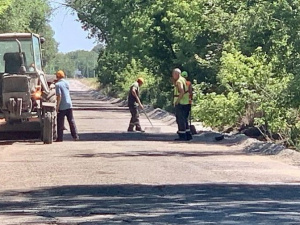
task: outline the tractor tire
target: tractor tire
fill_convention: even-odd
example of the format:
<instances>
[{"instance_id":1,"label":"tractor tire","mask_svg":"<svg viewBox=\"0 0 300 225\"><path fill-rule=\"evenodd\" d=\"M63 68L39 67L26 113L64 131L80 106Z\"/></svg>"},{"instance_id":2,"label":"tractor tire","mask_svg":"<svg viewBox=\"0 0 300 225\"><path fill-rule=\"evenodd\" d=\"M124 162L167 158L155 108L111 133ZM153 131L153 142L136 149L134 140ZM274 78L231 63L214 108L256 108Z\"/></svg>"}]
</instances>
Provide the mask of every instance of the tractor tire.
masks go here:
<instances>
[{"instance_id":1,"label":"tractor tire","mask_svg":"<svg viewBox=\"0 0 300 225\"><path fill-rule=\"evenodd\" d=\"M56 94L55 89L51 89L49 93L48 94L44 92L42 93L42 97L43 101L48 102L52 102L52 103L56 102Z\"/></svg>"},{"instance_id":2,"label":"tractor tire","mask_svg":"<svg viewBox=\"0 0 300 225\"><path fill-rule=\"evenodd\" d=\"M56 140L57 138L57 113L56 112L52 112L53 126L53 140Z\"/></svg>"},{"instance_id":3,"label":"tractor tire","mask_svg":"<svg viewBox=\"0 0 300 225\"><path fill-rule=\"evenodd\" d=\"M53 113L51 112L46 112L44 116L43 123L43 131L42 129L43 134L43 136L42 134L44 144L52 144L53 142L54 137L53 136L53 128L54 126L53 121L54 123Z\"/></svg>"}]
</instances>

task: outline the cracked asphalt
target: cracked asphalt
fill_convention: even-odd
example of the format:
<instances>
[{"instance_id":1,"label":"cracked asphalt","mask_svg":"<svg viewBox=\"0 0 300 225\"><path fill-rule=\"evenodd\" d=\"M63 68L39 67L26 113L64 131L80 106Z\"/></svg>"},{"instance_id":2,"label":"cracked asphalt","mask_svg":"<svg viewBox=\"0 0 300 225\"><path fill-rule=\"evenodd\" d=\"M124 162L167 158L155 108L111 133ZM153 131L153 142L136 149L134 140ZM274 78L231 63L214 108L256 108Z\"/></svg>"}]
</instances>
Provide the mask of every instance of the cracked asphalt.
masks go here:
<instances>
[{"instance_id":1,"label":"cracked asphalt","mask_svg":"<svg viewBox=\"0 0 300 225\"><path fill-rule=\"evenodd\" d=\"M117 106L107 101L94 99L90 90L78 80L70 80L76 122L80 133L80 142L74 142L67 131L64 142L45 146L37 140L0 140L0 224L11 225L23 224L27 225L46 224L74 225L81 224L240 224L300 224L300 164L291 158L298 154L278 151L275 155L265 155L255 154L255 149L265 146L265 144L239 139L229 139L219 142L213 142L213 134L203 134L195 137L194 141L187 143L174 143L176 127L159 120L153 120L154 126L162 128L160 133L125 133L130 117L126 108ZM150 126L149 122L142 116L142 126Z\"/></svg>"}]
</instances>

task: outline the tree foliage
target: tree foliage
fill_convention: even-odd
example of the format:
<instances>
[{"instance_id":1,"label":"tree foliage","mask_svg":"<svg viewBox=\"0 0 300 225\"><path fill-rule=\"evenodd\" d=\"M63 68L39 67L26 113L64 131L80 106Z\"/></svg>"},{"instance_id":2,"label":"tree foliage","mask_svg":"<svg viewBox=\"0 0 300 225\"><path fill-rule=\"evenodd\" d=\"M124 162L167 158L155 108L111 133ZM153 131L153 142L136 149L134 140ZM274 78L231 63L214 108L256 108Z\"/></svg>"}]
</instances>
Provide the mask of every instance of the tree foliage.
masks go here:
<instances>
[{"instance_id":1,"label":"tree foliage","mask_svg":"<svg viewBox=\"0 0 300 225\"><path fill-rule=\"evenodd\" d=\"M77 50L79 51L75 51L67 53L58 53L55 57L52 62L49 66L49 73L54 73L59 70L63 70L68 77L75 77L76 73L76 71L80 71L82 76L87 77L94 77L95 70L97 65L97 61L98 55L96 52L92 51Z\"/></svg>"},{"instance_id":2,"label":"tree foliage","mask_svg":"<svg viewBox=\"0 0 300 225\"><path fill-rule=\"evenodd\" d=\"M46 38L46 42L43 46L44 50L44 57L46 61L50 62L53 58L57 52L57 44L53 37L54 33L52 29L49 24L49 19L51 15L52 10L47 0L32 0L28 1L8 0L1 0L0 9L0 33L13 32L29 32L36 33ZM3 10L1 14L1 9Z\"/></svg>"},{"instance_id":3,"label":"tree foliage","mask_svg":"<svg viewBox=\"0 0 300 225\"><path fill-rule=\"evenodd\" d=\"M206 1L202 0L159 0L155 1L125 0L68 0L69 4L77 13L85 29L90 31L90 35L96 37L106 44L106 48L101 51L99 56L98 73L101 82L105 85L111 85L120 92L125 91L119 83L125 82L119 75L134 62L138 62L140 71L146 71L153 76L156 85L152 87L154 92L159 92L160 96L152 96L154 101L158 106L166 107L170 96L171 85L169 79L171 70L176 66L189 72L191 79L195 80L197 92L195 106L195 117L212 126L222 129L227 126L245 125L258 127L266 137L273 138L275 134L286 141L297 145L299 134L298 110L300 101L300 89L298 84L300 80L300 64L299 60L300 38L299 34L300 28L300 2L296 0L276 0L272 1L252 0L245 1L221 0ZM137 73L135 69L130 73Z\"/></svg>"},{"instance_id":4,"label":"tree foliage","mask_svg":"<svg viewBox=\"0 0 300 225\"><path fill-rule=\"evenodd\" d=\"M7 8L8 6L9 8L10 3L11 5L12 0L1 0L0 3L0 16Z\"/></svg>"}]
</instances>

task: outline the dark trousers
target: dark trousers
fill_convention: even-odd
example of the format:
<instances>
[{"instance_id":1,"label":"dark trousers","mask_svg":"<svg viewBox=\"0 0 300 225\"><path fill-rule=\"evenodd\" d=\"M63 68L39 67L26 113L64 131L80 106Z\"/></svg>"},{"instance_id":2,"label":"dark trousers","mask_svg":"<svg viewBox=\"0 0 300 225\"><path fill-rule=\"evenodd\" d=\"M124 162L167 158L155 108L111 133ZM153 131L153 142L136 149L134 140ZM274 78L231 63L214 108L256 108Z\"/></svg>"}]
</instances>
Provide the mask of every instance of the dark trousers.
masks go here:
<instances>
[{"instance_id":1,"label":"dark trousers","mask_svg":"<svg viewBox=\"0 0 300 225\"><path fill-rule=\"evenodd\" d=\"M139 117L139 113L138 106L129 106L129 109L131 114L131 118L128 130L133 130L135 126L137 130L141 130L141 127Z\"/></svg>"},{"instance_id":2,"label":"dark trousers","mask_svg":"<svg viewBox=\"0 0 300 225\"><path fill-rule=\"evenodd\" d=\"M67 117L67 118L69 125L71 133L71 134L74 139L78 137L78 134L74 118L73 114L73 110L72 109L68 109L66 110L59 110L57 117L57 141L61 141L63 140L63 136L64 126L65 117Z\"/></svg>"},{"instance_id":3,"label":"dark trousers","mask_svg":"<svg viewBox=\"0 0 300 225\"><path fill-rule=\"evenodd\" d=\"M189 111L188 109L188 105L183 105L179 104L175 106L176 121L178 126L178 132L181 133L186 133L186 131L188 128L188 115Z\"/></svg>"},{"instance_id":4,"label":"dark trousers","mask_svg":"<svg viewBox=\"0 0 300 225\"><path fill-rule=\"evenodd\" d=\"M188 110L187 113L187 117L186 124L187 130L190 130L190 124L189 120L191 119L191 104L189 104L187 110Z\"/></svg>"},{"instance_id":5,"label":"dark trousers","mask_svg":"<svg viewBox=\"0 0 300 225\"><path fill-rule=\"evenodd\" d=\"M189 124L188 119L190 110L189 109L189 105L183 105L179 104L175 106L176 121L178 126L178 134L180 138L185 139L191 139L190 135Z\"/></svg>"}]
</instances>

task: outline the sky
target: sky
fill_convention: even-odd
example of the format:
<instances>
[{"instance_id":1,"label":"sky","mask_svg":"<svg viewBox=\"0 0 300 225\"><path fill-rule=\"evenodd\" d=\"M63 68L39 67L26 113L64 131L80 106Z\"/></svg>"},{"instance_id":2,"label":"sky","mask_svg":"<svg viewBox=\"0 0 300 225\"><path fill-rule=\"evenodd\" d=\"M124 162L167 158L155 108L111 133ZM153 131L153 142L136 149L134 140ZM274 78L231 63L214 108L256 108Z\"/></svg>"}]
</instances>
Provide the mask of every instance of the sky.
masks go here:
<instances>
[{"instance_id":1,"label":"sky","mask_svg":"<svg viewBox=\"0 0 300 225\"><path fill-rule=\"evenodd\" d=\"M76 21L78 15L72 15L72 11L64 6L58 3L60 2L64 2L64 0L50 0L50 3L53 8L56 9L53 14L50 24L55 33L54 38L59 44L58 48L60 52L64 53L79 50L90 50L97 44L94 39L87 39L88 32L83 30L80 22Z\"/></svg>"}]
</instances>

